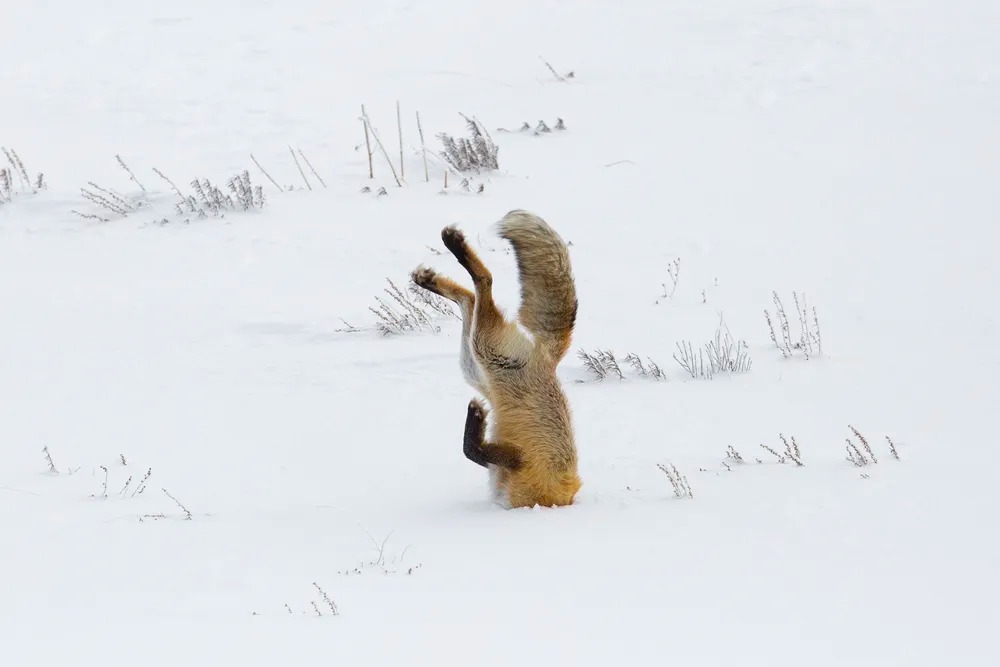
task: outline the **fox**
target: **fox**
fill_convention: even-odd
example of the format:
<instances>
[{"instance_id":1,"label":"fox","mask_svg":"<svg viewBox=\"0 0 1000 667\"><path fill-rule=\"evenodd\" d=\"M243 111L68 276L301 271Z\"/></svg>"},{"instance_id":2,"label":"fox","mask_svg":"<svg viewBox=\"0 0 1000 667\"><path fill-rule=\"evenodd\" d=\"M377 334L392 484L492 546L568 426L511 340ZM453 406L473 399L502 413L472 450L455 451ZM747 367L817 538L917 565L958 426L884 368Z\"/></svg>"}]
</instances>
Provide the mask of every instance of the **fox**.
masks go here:
<instances>
[{"instance_id":1,"label":"fox","mask_svg":"<svg viewBox=\"0 0 1000 667\"><path fill-rule=\"evenodd\" d=\"M495 224L499 236L511 242L517 263L521 302L516 319L508 319L493 300L493 275L454 224L442 228L442 243L471 277L474 291L422 264L410 273L414 284L457 304L462 316L459 363L465 381L482 395L491 411L479 397L469 401L463 437L464 457L487 470L492 501L507 509L538 506L552 507L572 505L581 485L570 405L555 370L569 349L579 305L567 244L544 219L525 210L514 209ZM487 434L486 422L492 412L491 429Z\"/></svg>"}]
</instances>

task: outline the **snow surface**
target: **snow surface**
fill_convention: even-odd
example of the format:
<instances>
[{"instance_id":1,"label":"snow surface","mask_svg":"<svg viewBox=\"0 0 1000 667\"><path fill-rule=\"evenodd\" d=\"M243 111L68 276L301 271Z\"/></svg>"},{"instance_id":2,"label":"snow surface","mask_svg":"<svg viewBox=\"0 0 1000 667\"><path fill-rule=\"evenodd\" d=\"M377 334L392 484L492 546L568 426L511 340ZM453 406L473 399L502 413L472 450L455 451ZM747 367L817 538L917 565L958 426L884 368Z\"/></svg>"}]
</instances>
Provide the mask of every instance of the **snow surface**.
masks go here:
<instances>
[{"instance_id":1,"label":"snow surface","mask_svg":"<svg viewBox=\"0 0 1000 667\"><path fill-rule=\"evenodd\" d=\"M773 0L418 2L113 2L4 3L0 16L0 143L18 152L32 176L42 170L49 188L0 204L0 657L3 665L599 665L1000 665L997 441L1000 170L1000 11L993 1ZM489 227L513 207L540 213L570 242L581 302L573 350L559 368L574 411L584 486L572 508L504 511L489 503L485 472L462 457L460 437L470 390L458 369L458 321L440 318L441 331L381 337L369 306L421 262L467 280L439 243L440 228L458 222L495 270L498 299L512 314L518 306L514 262ZM500 145L500 172L472 179L484 192L464 192L435 162L425 184L414 115L435 151L439 131L465 136L463 113L479 117ZM220 183L245 168L269 198L265 209L185 222L154 166L187 190L194 177ZM751 348L751 372L693 380L671 359L678 342L712 339L721 318ZM824 347L821 357L783 359L763 319L776 289L794 320L793 290L817 307ZM652 357L669 377L592 380L576 354L581 348ZM395 101L404 119L405 185L397 188L380 153L370 182L359 115L363 103L394 161L399 161ZM102 223L72 214L102 212L79 194L90 181L147 202L138 212ZM844 459L850 424L865 434L880 462L860 469ZM287 147L301 148L328 186L305 190ZM759 445L782 449L778 433L797 438L805 465L780 464ZM678 499L657 463L672 463L687 477L695 497ZM558 118L568 129L541 136L494 131ZM681 259L676 293L664 299L668 262ZM137 174L145 196L115 162L118 153ZM281 193L251 163L250 153L285 187ZM889 456L885 435L897 442L901 461ZM313 582L338 605L335 618ZM725 458L731 444L747 463Z\"/></svg>"}]
</instances>

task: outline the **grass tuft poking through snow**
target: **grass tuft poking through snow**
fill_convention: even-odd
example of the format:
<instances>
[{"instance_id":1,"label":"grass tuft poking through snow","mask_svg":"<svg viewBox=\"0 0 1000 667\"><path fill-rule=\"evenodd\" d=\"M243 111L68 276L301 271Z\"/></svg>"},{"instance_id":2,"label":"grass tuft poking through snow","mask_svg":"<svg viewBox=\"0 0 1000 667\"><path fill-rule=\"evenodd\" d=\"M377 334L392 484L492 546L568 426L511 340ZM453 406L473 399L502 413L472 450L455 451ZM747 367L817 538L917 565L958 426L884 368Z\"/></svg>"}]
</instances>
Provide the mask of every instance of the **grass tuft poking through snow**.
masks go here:
<instances>
[{"instance_id":1,"label":"grass tuft poking through snow","mask_svg":"<svg viewBox=\"0 0 1000 667\"><path fill-rule=\"evenodd\" d=\"M680 473L674 464L666 465L657 463L657 467L666 475L672 486L674 493L677 498L694 498L692 490L686 477Z\"/></svg>"},{"instance_id":2,"label":"grass tuft poking through snow","mask_svg":"<svg viewBox=\"0 0 1000 667\"><path fill-rule=\"evenodd\" d=\"M784 357L792 358L797 351L807 360L822 354L822 342L818 317L815 306L809 309L804 293L800 299L798 292L793 292L793 298L796 308L798 328L798 335L793 334L784 306L777 292L773 291L772 296L775 307L775 320L766 308L764 312L769 329L770 338L777 349L781 351ZM774 330L776 320L778 331Z\"/></svg>"},{"instance_id":3,"label":"grass tuft poking through snow","mask_svg":"<svg viewBox=\"0 0 1000 667\"><path fill-rule=\"evenodd\" d=\"M415 332L426 331L436 334L442 330L433 320L442 317L450 319L461 319L454 311L451 302L418 286L410 280L407 292L403 292L391 279L385 278L389 286L383 290L399 308L395 307L383 297L376 295L375 299L377 306L368 308L377 317L376 330L384 336L389 336ZM357 330L348 325L350 331Z\"/></svg>"}]
</instances>

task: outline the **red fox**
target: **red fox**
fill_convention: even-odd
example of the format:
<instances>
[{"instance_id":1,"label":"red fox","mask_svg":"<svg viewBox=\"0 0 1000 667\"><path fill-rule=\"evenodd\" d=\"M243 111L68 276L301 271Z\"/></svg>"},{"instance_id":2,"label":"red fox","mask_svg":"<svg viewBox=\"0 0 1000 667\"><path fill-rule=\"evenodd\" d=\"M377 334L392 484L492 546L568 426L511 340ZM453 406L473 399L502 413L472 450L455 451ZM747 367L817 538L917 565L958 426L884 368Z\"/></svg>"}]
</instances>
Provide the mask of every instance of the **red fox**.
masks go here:
<instances>
[{"instance_id":1,"label":"red fox","mask_svg":"<svg viewBox=\"0 0 1000 667\"><path fill-rule=\"evenodd\" d=\"M577 315L578 301L566 243L542 218L520 209L508 212L498 223L499 235L512 243L518 265L522 299L516 322L507 320L492 299L493 276L454 225L442 229L441 241L473 279L474 292L424 266L420 266L410 275L415 284L456 303L463 315L460 364L465 380L485 397L493 411L492 434L486 435L487 408L477 398L469 402L462 449L469 460L488 469L494 501L506 508L571 505L582 483L577 473L577 458L570 409L555 370L567 352ZM526 336L518 326L518 321L532 336Z\"/></svg>"}]
</instances>

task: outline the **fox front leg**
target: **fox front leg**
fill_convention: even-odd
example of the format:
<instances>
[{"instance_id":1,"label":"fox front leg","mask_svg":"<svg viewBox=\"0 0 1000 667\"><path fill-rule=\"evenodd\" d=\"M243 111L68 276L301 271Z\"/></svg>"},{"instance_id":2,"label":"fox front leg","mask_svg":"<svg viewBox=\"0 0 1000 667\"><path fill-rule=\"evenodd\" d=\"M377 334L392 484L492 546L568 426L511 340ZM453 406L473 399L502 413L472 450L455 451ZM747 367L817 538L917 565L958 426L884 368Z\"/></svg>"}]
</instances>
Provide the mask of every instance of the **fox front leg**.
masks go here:
<instances>
[{"instance_id":1,"label":"fox front leg","mask_svg":"<svg viewBox=\"0 0 1000 667\"><path fill-rule=\"evenodd\" d=\"M469 403L465 427L463 449L465 456L471 461L483 467L492 464L511 470L517 470L521 465L521 458L518 449L509 445L497 443L489 443L485 441L485 422L486 410L478 400L474 399Z\"/></svg>"}]
</instances>

